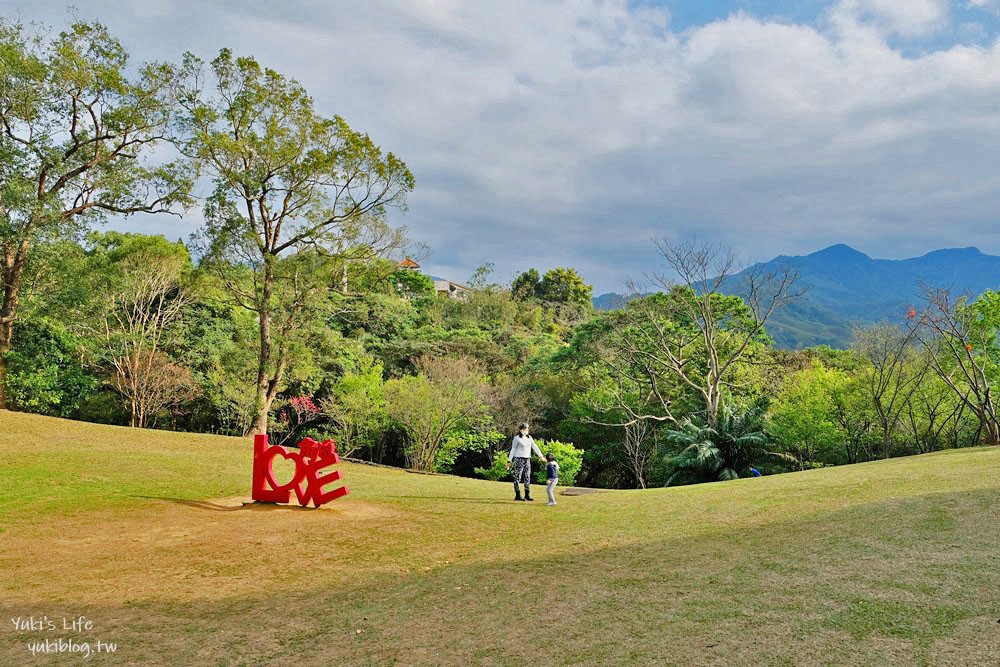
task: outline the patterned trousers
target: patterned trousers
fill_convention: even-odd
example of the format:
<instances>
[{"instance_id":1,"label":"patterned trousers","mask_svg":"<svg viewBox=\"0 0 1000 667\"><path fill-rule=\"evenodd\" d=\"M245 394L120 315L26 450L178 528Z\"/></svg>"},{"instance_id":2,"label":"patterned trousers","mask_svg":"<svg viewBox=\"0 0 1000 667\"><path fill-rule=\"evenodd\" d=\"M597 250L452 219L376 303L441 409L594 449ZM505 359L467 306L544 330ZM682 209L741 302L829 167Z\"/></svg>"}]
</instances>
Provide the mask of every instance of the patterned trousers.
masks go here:
<instances>
[{"instance_id":1,"label":"patterned trousers","mask_svg":"<svg viewBox=\"0 0 1000 667\"><path fill-rule=\"evenodd\" d=\"M531 460L526 457L513 457L514 479L514 487L516 492L519 492L518 484L523 481L526 495L530 495Z\"/></svg>"}]
</instances>

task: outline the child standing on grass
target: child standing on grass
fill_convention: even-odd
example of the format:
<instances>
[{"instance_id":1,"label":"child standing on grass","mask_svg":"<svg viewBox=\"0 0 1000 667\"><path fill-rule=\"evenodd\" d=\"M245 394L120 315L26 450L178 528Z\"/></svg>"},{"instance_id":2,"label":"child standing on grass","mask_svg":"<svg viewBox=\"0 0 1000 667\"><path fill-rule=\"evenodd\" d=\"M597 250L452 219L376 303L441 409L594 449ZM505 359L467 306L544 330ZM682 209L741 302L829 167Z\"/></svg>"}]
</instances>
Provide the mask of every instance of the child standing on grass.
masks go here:
<instances>
[{"instance_id":1,"label":"child standing on grass","mask_svg":"<svg viewBox=\"0 0 1000 667\"><path fill-rule=\"evenodd\" d=\"M558 472L559 466L552 453L548 453L546 457L547 463L546 467L548 506L553 506L557 504L554 497L554 489L558 482Z\"/></svg>"}]
</instances>

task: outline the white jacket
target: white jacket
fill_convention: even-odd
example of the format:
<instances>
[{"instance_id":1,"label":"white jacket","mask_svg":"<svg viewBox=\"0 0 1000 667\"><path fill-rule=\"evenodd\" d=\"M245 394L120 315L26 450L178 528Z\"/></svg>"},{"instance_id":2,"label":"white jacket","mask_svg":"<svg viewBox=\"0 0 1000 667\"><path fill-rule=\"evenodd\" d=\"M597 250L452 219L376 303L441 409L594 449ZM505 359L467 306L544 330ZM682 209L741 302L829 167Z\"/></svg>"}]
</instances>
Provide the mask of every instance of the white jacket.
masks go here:
<instances>
[{"instance_id":1,"label":"white jacket","mask_svg":"<svg viewBox=\"0 0 1000 667\"><path fill-rule=\"evenodd\" d=\"M543 455L530 435L524 437L518 434L513 439L510 451L508 457L508 462L514 458L531 458L532 450L540 459Z\"/></svg>"}]
</instances>

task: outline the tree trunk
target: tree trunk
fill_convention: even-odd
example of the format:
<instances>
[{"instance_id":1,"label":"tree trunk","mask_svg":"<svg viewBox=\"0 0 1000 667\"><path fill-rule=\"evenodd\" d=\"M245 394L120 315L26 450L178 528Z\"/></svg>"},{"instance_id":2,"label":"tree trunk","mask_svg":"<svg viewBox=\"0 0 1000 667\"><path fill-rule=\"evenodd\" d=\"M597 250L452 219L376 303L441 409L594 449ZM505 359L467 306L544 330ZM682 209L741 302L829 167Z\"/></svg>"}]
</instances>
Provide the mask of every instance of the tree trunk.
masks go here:
<instances>
[{"instance_id":1,"label":"tree trunk","mask_svg":"<svg viewBox=\"0 0 1000 667\"><path fill-rule=\"evenodd\" d=\"M270 346L270 319L268 314L262 312L260 319L260 351L258 363L257 384L257 394L255 403L257 410L253 430L253 434L267 434L269 413L271 405L269 398L269 379L267 371L271 353Z\"/></svg>"},{"instance_id":2,"label":"tree trunk","mask_svg":"<svg viewBox=\"0 0 1000 667\"><path fill-rule=\"evenodd\" d=\"M1000 444L1000 423L998 423L998 417L995 405L994 405L990 386L987 379L985 384L984 393L984 410L987 421L987 432L990 446L995 446Z\"/></svg>"},{"instance_id":3,"label":"tree trunk","mask_svg":"<svg viewBox=\"0 0 1000 667\"><path fill-rule=\"evenodd\" d=\"M3 292L0 304L0 409L7 409L6 379L7 375L7 362L9 353L12 347L17 308L27 256L30 246L28 238L23 238L16 247L7 247L3 257L2 276Z\"/></svg>"},{"instance_id":4,"label":"tree trunk","mask_svg":"<svg viewBox=\"0 0 1000 667\"><path fill-rule=\"evenodd\" d=\"M984 400L985 405L979 410L979 415L981 426L981 430L985 430L986 442L987 446L995 446L1000 443L1000 425L998 425L997 419L992 405Z\"/></svg>"},{"instance_id":5,"label":"tree trunk","mask_svg":"<svg viewBox=\"0 0 1000 667\"><path fill-rule=\"evenodd\" d=\"M148 404L145 398L140 397L137 402L136 425L139 428L147 428L147 418Z\"/></svg>"},{"instance_id":6,"label":"tree trunk","mask_svg":"<svg viewBox=\"0 0 1000 667\"><path fill-rule=\"evenodd\" d=\"M708 395L707 410L708 408L707 422L708 426L714 429L718 423L718 418L721 407L721 390L717 385L717 381L713 381L710 385Z\"/></svg>"},{"instance_id":7,"label":"tree trunk","mask_svg":"<svg viewBox=\"0 0 1000 667\"><path fill-rule=\"evenodd\" d=\"M13 331L13 318L8 319L0 314L0 409L7 409L6 387L8 356L12 345Z\"/></svg>"},{"instance_id":8,"label":"tree trunk","mask_svg":"<svg viewBox=\"0 0 1000 667\"><path fill-rule=\"evenodd\" d=\"M6 356L8 350L0 347L0 410L7 409L6 398L6 393L5 389L6 385L7 369L7 361ZM4 335L0 332L0 336Z\"/></svg>"},{"instance_id":9,"label":"tree trunk","mask_svg":"<svg viewBox=\"0 0 1000 667\"><path fill-rule=\"evenodd\" d=\"M271 357L271 320L270 305L274 281L272 261L271 256L265 256L259 317L259 327L260 347L258 360L257 379L256 389L257 393L255 404L257 411L253 428L253 434L266 434L268 427L269 412L273 398L269 400L270 386L268 374L268 367Z\"/></svg>"}]
</instances>

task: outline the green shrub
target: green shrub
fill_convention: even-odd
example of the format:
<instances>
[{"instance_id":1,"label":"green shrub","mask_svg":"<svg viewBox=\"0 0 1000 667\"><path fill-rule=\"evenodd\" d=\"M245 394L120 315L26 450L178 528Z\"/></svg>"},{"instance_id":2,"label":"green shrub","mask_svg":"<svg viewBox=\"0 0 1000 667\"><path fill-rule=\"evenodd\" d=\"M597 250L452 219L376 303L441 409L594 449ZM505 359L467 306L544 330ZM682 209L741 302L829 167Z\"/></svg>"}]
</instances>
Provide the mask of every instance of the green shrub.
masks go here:
<instances>
[{"instance_id":1,"label":"green shrub","mask_svg":"<svg viewBox=\"0 0 1000 667\"><path fill-rule=\"evenodd\" d=\"M467 451L475 452L484 450L503 435L490 429L482 429L480 430L457 430L446 435L443 443L436 456L435 470L439 472L450 472L453 468L455 461L460 453Z\"/></svg>"},{"instance_id":2,"label":"green shrub","mask_svg":"<svg viewBox=\"0 0 1000 667\"><path fill-rule=\"evenodd\" d=\"M582 449L578 449L571 444L554 440L548 441L539 440L537 444L544 455L553 454L559 466L559 484L563 486L573 486L582 467L584 453ZM546 484L546 471L545 466L541 466L535 474L536 482Z\"/></svg>"},{"instance_id":3,"label":"green shrub","mask_svg":"<svg viewBox=\"0 0 1000 667\"><path fill-rule=\"evenodd\" d=\"M97 380L86 373L81 364L77 338L61 329L43 322L27 320L19 324L15 331L12 349L8 357L7 391L12 405L19 410L54 416L72 416L81 402L96 388Z\"/></svg>"},{"instance_id":4,"label":"green shrub","mask_svg":"<svg viewBox=\"0 0 1000 667\"><path fill-rule=\"evenodd\" d=\"M474 470L475 474L487 480L494 481L500 481L510 477L511 473L506 469L507 455L507 451L500 451L493 454L491 466L487 468L477 467Z\"/></svg>"},{"instance_id":5,"label":"green shrub","mask_svg":"<svg viewBox=\"0 0 1000 667\"><path fill-rule=\"evenodd\" d=\"M553 440L551 441L537 440L536 443L543 454L553 453L559 465L559 484L565 486L572 486L575 482L582 466L584 450L575 448L572 444ZM499 451L493 455L491 467L487 468L476 468L474 473L485 479L493 481L510 480L512 474L506 467L508 451ZM544 465L533 461L535 483L546 484L546 470Z\"/></svg>"}]
</instances>

